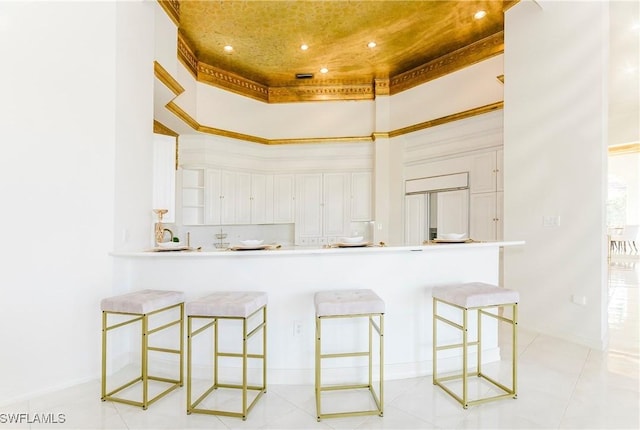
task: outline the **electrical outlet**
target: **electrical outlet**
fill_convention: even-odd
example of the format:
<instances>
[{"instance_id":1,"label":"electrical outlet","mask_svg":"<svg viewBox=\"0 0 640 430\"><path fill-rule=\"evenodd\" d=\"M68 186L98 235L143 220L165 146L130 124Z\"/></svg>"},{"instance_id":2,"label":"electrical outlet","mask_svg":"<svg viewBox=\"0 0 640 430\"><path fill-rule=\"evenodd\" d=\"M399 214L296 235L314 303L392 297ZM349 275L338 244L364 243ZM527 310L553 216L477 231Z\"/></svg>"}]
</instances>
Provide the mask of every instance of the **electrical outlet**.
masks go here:
<instances>
[{"instance_id":1,"label":"electrical outlet","mask_svg":"<svg viewBox=\"0 0 640 430\"><path fill-rule=\"evenodd\" d=\"M293 336L296 337L301 335L302 333L302 322L300 321L294 321L293 324Z\"/></svg>"}]
</instances>

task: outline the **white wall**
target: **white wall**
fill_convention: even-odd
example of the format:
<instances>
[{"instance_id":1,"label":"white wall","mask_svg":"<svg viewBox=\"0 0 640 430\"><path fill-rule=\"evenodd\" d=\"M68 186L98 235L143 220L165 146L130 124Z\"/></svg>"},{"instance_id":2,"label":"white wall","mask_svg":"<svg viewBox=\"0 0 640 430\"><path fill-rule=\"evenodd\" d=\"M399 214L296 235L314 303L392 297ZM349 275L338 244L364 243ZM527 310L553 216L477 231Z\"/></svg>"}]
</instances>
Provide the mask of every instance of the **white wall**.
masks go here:
<instances>
[{"instance_id":1,"label":"white wall","mask_svg":"<svg viewBox=\"0 0 640 430\"><path fill-rule=\"evenodd\" d=\"M114 248L114 231L128 225L131 245L139 248L147 234L146 202L150 200L150 174L145 163L136 163L138 157L146 158L146 129L151 133L151 109L140 105L150 103L153 67L145 60L144 34L154 34L146 13L154 11L147 2L0 2L0 38L11 43L0 44L3 65L0 69L0 80L3 84L3 101L0 105L0 127L2 131L2 155L0 159L0 198L3 203L0 215L4 243L11 246L3 254L0 284L0 405L98 377L100 353L100 299L112 293L112 261L108 254ZM139 68L143 60L149 72L148 84L141 78ZM134 37L120 31L141 31Z\"/></svg>"},{"instance_id":2,"label":"white wall","mask_svg":"<svg viewBox=\"0 0 640 430\"><path fill-rule=\"evenodd\" d=\"M609 177L614 177L624 182L627 186L626 224L640 224L640 153L615 154L608 157L608 171Z\"/></svg>"},{"instance_id":3,"label":"white wall","mask_svg":"<svg viewBox=\"0 0 640 430\"><path fill-rule=\"evenodd\" d=\"M527 244L519 250L505 250L505 285L521 292L521 326L595 347L602 347L606 334L606 234L604 208L606 193L608 3L604 2L586 2L524 1L507 10L505 28L504 199L504 240L525 240ZM560 226L546 228L543 224L544 217L559 217ZM572 304L572 296L586 299L586 305Z\"/></svg>"}]
</instances>

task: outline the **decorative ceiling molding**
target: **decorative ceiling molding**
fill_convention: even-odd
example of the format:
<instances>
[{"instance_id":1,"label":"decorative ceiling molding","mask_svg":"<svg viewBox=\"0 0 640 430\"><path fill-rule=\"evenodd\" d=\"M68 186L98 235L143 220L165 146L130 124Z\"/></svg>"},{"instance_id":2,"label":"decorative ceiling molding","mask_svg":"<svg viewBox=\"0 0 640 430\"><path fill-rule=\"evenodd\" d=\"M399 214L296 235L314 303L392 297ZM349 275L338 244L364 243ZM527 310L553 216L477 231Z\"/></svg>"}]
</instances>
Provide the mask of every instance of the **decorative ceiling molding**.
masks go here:
<instances>
[{"instance_id":1,"label":"decorative ceiling molding","mask_svg":"<svg viewBox=\"0 0 640 430\"><path fill-rule=\"evenodd\" d=\"M179 25L180 19L180 5L178 0L158 0L159 5L160 5L177 27Z\"/></svg>"},{"instance_id":2,"label":"decorative ceiling molding","mask_svg":"<svg viewBox=\"0 0 640 430\"><path fill-rule=\"evenodd\" d=\"M306 85L302 85L282 87L268 87L269 94L268 103L283 103L313 101L368 100L373 100L375 97L373 85L370 83L342 83L323 85L317 81L318 85Z\"/></svg>"},{"instance_id":3,"label":"decorative ceiling molding","mask_svg":"<svg viewBox=\"0 0 640 430\"><path fill-rule=\"evenodd\" d=\"M173 137L177 137L180 135L179 134L163 124L156 120L154 120L153 123L153 131L155 134L159 134Z\"/></svg>"},{"instance_id":4,"label":"decorative ceiling molding","mask_svg":"<svg viewBox=\"0 0 640 430\"><path fill-rule=\"evenodd\" d=\"M177 44L178 58L191 74L197 79L198 60L192 49L189 46L182 35L178 32Z\"/></svg>"},{"instance_id":5,"label":"decorative ceiling molding","mask_svg":"<svg viewBox=\"0 0 640 430\"><path fill-rule=\"evenodd\" d=\"M504 105L503 101L498 102L450 115L431 120L406 127L389 132L389 136L391 138L410 133L433 127L451 122L457 121L475 116L484 114L493 111L503 109Z\"/></svg>"},{"instance_id":6,"label":"decorative ceiling molding","mask_svg":"<svg viewBox=\"0 0 640 430\"><path fill-rule=\"evenodd\" d=\"M154 61L154 75L168 88L177 96L185 91L185 90L179 83L176 79L172 77L170 73L165 69L156 61Z\"/></svg>"},{"instance_id":7,"label":"decorative ceiling molding","mask_svg":"<svg viewBox=\"0 0 640 430\"><path fill-rule=\"evenodd\" d=\"M393 95L464 68L504 52L504 32L500 32L423 65L403 73L391 78L390 83L390 94Z\"/></svg>"},{"instance_id":8,"label":"decorative ceiling molding","mask_svg":"<svg viewBox=\"0 0 640 430\"><path fill-rule=\"evenodd\" d=\"M234 74L204 63L198 61L197 68L197 80L214 86L228 90L237 94L249 97L264 102L269 102L269 87L255 82L238 75Z\"/></svg>"},{"instance_id":9,"label":"decorative ceiling molding","mask_svg":"<svg viewBox=\"0 0 640 430\"><path fill-rule=\"evenodd\" d=\"M618 155L634 153L640 153L640 143L628 143L626 144L613 145L608 147L608 151L609 155Z\"/></svg>"}]
</instances>

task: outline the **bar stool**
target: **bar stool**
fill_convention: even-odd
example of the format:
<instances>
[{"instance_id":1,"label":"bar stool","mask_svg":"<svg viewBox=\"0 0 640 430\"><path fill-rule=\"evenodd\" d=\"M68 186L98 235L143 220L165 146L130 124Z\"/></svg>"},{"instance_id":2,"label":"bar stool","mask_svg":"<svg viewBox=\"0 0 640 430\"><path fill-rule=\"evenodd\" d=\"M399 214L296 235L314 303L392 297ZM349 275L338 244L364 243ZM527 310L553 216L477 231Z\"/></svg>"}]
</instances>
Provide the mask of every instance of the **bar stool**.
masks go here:
<instances>
[{"instance_id":1,"label":"bar stool","mask_svg":"<svg viewBox=\"0 0 640 430\"><path fill-rule=\"evenodd\" d=\"M517 314L519 295L517 291L506 289L493 285L476 282L437 288L433 288L433 384L439 386L446 392L453 397L466 409L471 405L482 403L509 397L517 398ZM511 324L512 349L511 388L482 373L482 316L490 317L500 322ZM437 363L438 351L461 347L463 356L462 375L439 377L437 371ZM489 395L470 400L468 394L469 376L477 376L489 382L500 394L493 396ZM438 345L437 334L437 320L461 331L462 337L462 344ZM469 341L469 311L477 311L477 331L475 335L476 341ZM477 371L469 372L468 363L469 349L472 345L477 347ZM440 311L448 308L461 310L461 324L444 317ZM461 397L443 383L455 379L462 379L462 395ZM487 310L494 308L507 308L512 308L511 318ZM439 304L444 305L441 310Z\"/></svg>"},{"instance_id":2,"label":"bar stool","mask_svg":"<svg viewBox=\"0 0 640 430\"><path fill-rule=\"evenodd\" d=\"M355 289L351 290L323 291L315 293L314 299L316 318L315 365L315 388L317 419L352 416L375 415L383 416L383 402L384 344L383 340L385 302L370 289ZM368 318L368 350L363 352L348 352L329 354L322 354L322 321L336 318ZM357 357L364 356L368 357L368 384L329 385L322 386L322 359L350 357ZM369 390L376 405L376 409L345 412L322 413L321 404L321 396L323 391L361 389L365 388ZM379 334L379 398L375 391L372 378L373 368L373 329ZM378 316L378 323L373 319Z\"/></svg>"},{"instance_id":3,"label":"bar stool","mask_svg":"<svg viewBox=\"0 0 640 430\"><path fill-rule=\"evenodd\" d=\"M263 292L216 292L187 304L187 414L196 413L236 417L246 420L248 414L255 404L266 391L266 351L267 329L267 294ZM214 336L213 359L213 384L197 399L192 402L192 347L195 336L201 333L212 326ZM218 388L239 389L242 395L241 408L240 412L216 409L197 408L197 406ZM226 320L242 320L242 353L219 352L219 329L220 322ZM219 383L219 357L233 357L242 359L242 384ZM248 385L247 364L249 358L262 360L262 385ZM248 354L248 340L262 330L262 354ZM249 320L261 312L262 320L253 328L249 331ZM251 403L247 406L247 395L249 389L258 391L257 395ZM204 320L204 324L196 329L193 327L195 320Z\"/></svg>"},{"instance_id":4,"label":"bar stool","mask_svg":"<svg viewBox=\"0 0 640 430\"><path fill-rule=\"evenodd\" d=\"M144 411L151 404L175 389L183 385L184 301L184 293L177 291L169 291L145 289L127 294L106 298L101 301L102 319L102 363L101 396L102 401L108 400L141 407ZM141 322L141 375L119 387L107 393L107 332L139 321ZM173 379L149 375L149 351L173 354L179 355L179 379ZM149 346L149 338L151 334L157 333L169 328L179 323L179 349L174 349ZM119 392L137 383L142 381L142 401L136 401L114 396ZM173 309L179 309L179 316L174 320L154 328L149 328L149 316L165 313L170 317ZM149 394L149 380L171 384L168 388L150 399ZM109 316L122 315L132 317L124 322L113 323L109 327L108 322Z\"/></svg>"}]
</instances>

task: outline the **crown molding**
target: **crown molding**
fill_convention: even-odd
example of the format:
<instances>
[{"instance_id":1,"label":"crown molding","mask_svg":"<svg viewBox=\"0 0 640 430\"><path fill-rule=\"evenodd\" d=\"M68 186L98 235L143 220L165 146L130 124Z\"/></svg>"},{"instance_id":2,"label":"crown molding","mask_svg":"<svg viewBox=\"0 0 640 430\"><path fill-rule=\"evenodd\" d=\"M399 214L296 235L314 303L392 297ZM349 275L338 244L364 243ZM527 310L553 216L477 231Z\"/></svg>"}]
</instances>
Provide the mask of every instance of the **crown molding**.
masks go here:
<instances>
[{"instance_id":1,"label":"crown molding","mask_svg":"<svg viewBox=\"0 0 640 430\"><path fill-rule=\"evenodd\" d=\"M465 47L420 66L391 78L390 83L390 94L393 95L427 82L462 69L479 62L500 54L504 52L504 32L500 32Z\"/></svg>"},{"instance_id":2,"label":"crown molding","mask_svg":"<svg viewBox=\"0 0 640 430\"><path fill-rule=\"evenodd\" d=\"M243 77L239 75L228 72L202 62L197 62L197 81L205 83L231 91L237 94L249 97L260 101L269 102L269 87Z\"/></svg>"},{"instance_id":3,"label":"crown molding","mask_svg":"<svg viewBox=\"0 0 640 430\"><path fill-rule=\"evenodd\" d=\"M178 0L157 0L159 4L176 26L178 26L180 21L180 5Z\"/></svg>"},{"instance_id":4,"label":"crown molding","mask_svg":"<svg viewBox=\"0 0 640 430\"><path fill-rule=\"evenodd\" d=\"M163 124L156 120L154 120L153 123L153 131L155 134L159 134L173 137L177 137L180 135L179 134Z\"/></svg>"},{"instance_id":5,"label":"crown molding","mask_svg":"<svg viewBox=\"0 0 640 430\"><path fill-rule=\"evenodd\" d=\"M177 43L177 53L179 61L183 64L188 71L197 79L198 60L195 54L180 32L178 32Z\"/></svg>"},{"instance_id":6,"label":"crown molding","mask_svg":"<svg viewBox=\"0 0 640 430\"><path fill-rule=\"evenodd\" d=\"M634 153L640 153L640 143L636 142L637 143L632 143L613 145L608 147L608 155L618 155Z\"/></svg>"},{"instance_id":7,"label":"crown molding","mask_svg":"<svg viewBox=\"0 0 640 430\"><path fill-rule=\"evenodd\" d=\"M491 112L496 110L503 109L504 105L504 101L498 102L449 115L395 130L389 132L389 137L391 138L410 133L452 122Z\"/></svg>"},{"instance_id":8,"label":"crown molding","mask_svg":"<svg viewBox=\"0 0 640 430\"><path fill-rule=\"evenodd\" d=\"M184 92L185 90L179 83L176 79L172 77L170 73L165 69L156 61L154 61L154 75L168 88L177 96Z\"/></svg>"}]
</instances>

